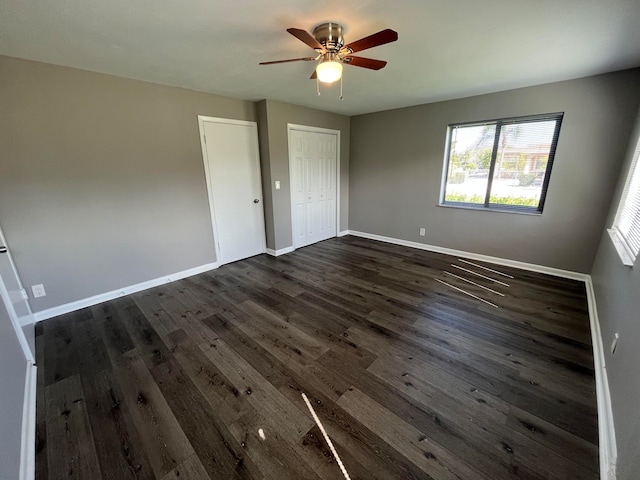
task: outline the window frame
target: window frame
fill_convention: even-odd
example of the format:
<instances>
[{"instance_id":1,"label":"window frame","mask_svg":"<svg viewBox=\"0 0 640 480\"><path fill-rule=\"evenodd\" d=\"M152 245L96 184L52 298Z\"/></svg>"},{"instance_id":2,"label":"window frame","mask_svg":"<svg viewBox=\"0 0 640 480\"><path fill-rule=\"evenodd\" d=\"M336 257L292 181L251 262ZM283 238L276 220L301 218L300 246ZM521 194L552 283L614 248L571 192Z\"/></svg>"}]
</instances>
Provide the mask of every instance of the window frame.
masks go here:
<instances>
[{"instance_id":1,"label":"window frame","mask_svg":"<svg viewBox=\"0 0 640 480\"><path fill-rule=\"evenodd\" d=\"M542 214L544 207L559 138L564 112L550 113L494 119L490 120L452 123L448 125L447 130L443 170L439 206L503 212L533 214ZM499 204L491 203L490 201L497 156L499 149L500 134L504 125L548 121L555 120L556 124L554 131L545 173L541 187L540 199L536 207L516 205ZM463 202L446 201L446 190L454 128L459 127L486 126L487 125L496 125L494 136L484 204Z\"/></svg>"},{"instance_id":2,"label":"window frame","mask_svg":"<svg viewBox=\"0 0 640 480\"><path fill-rule=\"evenodd\" d=\"M635 140L636 144L630 164L627 171L625 183L611 228L607 230L615 248L623 264L632 268L636 260L640 253L640 248L636 251L626 238L626 233L630 233L636 236L640 235L640 227L635 230L633 222L630 228L630 232L624 232L619 228L623 213L627 209L631 210L631 214L633 218L640 216L640 208L635 209L640 202L640 133ZM635 179L637 185L633 185Z\"/></svg>"}]
</instances>

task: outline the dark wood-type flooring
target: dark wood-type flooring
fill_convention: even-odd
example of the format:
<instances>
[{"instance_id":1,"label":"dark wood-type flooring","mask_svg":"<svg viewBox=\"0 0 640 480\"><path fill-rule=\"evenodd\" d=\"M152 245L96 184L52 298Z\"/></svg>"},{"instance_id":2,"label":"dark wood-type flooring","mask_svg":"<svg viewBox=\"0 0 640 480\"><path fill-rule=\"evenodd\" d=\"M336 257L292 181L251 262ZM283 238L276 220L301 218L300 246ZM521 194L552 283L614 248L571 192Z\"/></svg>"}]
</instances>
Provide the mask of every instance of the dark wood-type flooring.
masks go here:
<instances>
[{"instance_id":1,"label":"dark wood-type flooring","mask_svg":"<svg viewBox=\"0 0 640 480\"><path fill-rule=\"evenodd\" d=\"M459 262L458 258L352 237L325 241L277 258L261 255L202 274L42 322L37 327L38 398L37 405L37 479L68 479L343 479L342 475L300 394L309 396L352 479L598 479L597 416L592 352L584 283L489 265L516 278L511 279ZM473 280L505 294L504 298L442 272L446 270L472 278L453 263L509 284L509 288L478 276ZM439 282L437 278L497 304L498 308L485 304Z\"/></svg>"}]
</instances>

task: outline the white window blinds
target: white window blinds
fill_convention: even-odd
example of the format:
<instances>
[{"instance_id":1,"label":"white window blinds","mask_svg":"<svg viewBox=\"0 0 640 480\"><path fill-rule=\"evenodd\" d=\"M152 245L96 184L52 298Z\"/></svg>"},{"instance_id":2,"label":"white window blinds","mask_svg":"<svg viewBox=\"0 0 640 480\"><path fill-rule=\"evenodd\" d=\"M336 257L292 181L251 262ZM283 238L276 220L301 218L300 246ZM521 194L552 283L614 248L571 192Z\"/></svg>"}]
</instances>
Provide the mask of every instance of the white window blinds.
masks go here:
<instances>
[{"instance_id":1,"label":"white window blinds","mask_svg":"<svg viewBox=\"0 0 640 480\"><path fill-rule=\"evenodd\" d=\"M625 186L613 225L609 232L616 248L624 264L632 266L640 250L640 164L639 160L640 154L640 139L639 137L635 150Z\"/></svg>"}]
</instances>

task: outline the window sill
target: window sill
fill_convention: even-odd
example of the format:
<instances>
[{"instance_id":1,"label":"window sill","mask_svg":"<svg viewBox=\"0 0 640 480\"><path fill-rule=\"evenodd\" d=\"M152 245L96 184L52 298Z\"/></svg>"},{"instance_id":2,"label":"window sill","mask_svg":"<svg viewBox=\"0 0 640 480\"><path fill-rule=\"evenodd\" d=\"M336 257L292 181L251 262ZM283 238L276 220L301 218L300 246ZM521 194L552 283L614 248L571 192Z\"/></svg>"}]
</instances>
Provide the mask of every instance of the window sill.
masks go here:
<instances>
[{"instance_id":1,"label":"window sill","mask_svg":"<svg viewBox=\"0 0 640 480\"><path fill-rule=\"evenodd\" d=\"M617 230L612 228L607 230L614 246L622 262L626 266L633 267L635 259L629 252L623 239L621 239L617 232Z\"/></svg>"},{"instance_id":2,"label":"window sill","mask_svg":"<svg viewBox=\"0 0 640 480\"><path fill-rule=\"evenodd\" d=\"M542 212L530 210L521 210L495 207L489 208L482 206L475 206L463 204L440 203L436 206L441 207L459 209L465 209L469 210L490 212L503 213L517 214L522 215L537 216L541 216Z\"/></svg>"}]
</instances>

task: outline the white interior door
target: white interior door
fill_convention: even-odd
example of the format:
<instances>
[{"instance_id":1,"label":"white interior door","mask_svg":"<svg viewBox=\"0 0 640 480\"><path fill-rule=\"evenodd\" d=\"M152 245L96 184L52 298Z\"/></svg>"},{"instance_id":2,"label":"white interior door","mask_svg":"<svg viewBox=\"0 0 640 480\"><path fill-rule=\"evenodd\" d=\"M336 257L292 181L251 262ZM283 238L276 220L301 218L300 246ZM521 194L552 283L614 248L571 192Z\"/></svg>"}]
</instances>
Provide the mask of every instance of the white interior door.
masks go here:
<instances>
[{"instance_id":1,"label":"white interior door","mask_svg":"<svg viewBox=\"0 0 640 480\"><path fill-rule=\"evenodd\" d=\"M290 166L292 201L292 213L294 244L295 249L301 247L336 236L337 214L337 173L338 135L334 133L315 132L311 131L291 129L289 133L290 149Z\"/></svg>"},{"instance_id":2,"label":"white interior door","mask_svg":"<svg viewBox=\"0 0 640 480\"><path fill-rule=\"evenodd\" d=\"M257 127L256 123L206 117L199 117L201 134L203 141L203 153L207 180L218 263L225 264L256 255L265 252L265 239L264 218L258 146Z\"/></svg>"}]
</instances>

